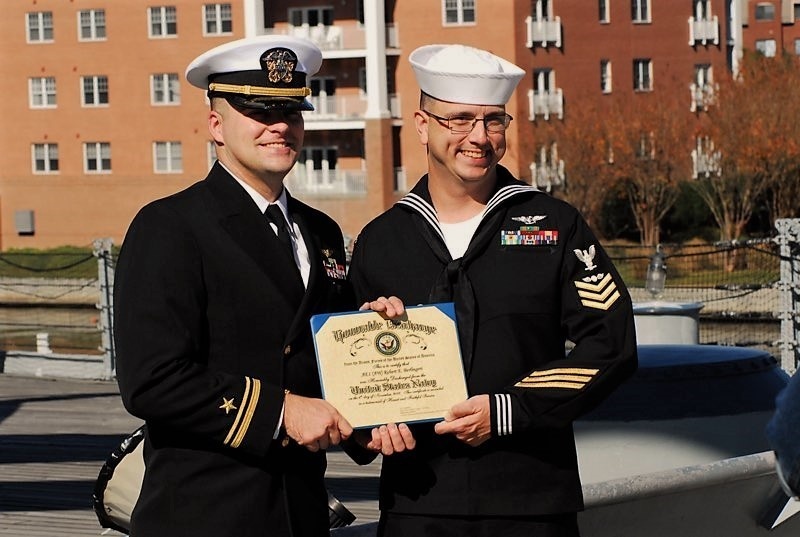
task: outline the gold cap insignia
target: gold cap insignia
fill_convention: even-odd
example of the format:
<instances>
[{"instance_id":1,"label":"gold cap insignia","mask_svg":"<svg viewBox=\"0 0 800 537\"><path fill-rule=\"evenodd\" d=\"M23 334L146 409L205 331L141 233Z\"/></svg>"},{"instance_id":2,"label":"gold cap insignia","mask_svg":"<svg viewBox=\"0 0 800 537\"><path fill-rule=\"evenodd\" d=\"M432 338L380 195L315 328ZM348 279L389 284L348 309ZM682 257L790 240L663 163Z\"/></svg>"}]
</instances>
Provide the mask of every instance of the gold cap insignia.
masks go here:
<instances>
[{"instance_id":1,"label":"gold cap insignia","mask_svg":"<svg viewBox=\"0 0 800 537\"><path fill-rule=\"evenodd\" d=\"M283 48L278 48L269 50L263 60L267 70L268 80L273 84L278 82L291 83L294 71L297 64L297 58L291 50Z\"/></svg>"}]
</instances>

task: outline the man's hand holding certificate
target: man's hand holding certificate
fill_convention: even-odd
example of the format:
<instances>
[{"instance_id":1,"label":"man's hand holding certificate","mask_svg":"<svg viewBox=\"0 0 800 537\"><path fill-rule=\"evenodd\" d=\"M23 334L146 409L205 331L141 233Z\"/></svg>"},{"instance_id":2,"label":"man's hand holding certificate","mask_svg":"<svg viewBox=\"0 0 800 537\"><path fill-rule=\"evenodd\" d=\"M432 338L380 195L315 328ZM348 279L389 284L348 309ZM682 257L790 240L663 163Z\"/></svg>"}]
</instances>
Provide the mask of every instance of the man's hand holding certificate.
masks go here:
<instances>
[{"instance_id":1,"label":"man's hand holding certificate","mask_svg":"<svg viewBox=\"0 0 800 537\"><path fill-rule=\"evenodd\" d=\"M446 303L408 308L404 316L388 320L373 311L318 315L311 319L324 398L337 408L355 428L366 428L389 423L405 423L440 420L453 405L468 398L458 341L453 304Z\"/></svg>"}]
</instances>

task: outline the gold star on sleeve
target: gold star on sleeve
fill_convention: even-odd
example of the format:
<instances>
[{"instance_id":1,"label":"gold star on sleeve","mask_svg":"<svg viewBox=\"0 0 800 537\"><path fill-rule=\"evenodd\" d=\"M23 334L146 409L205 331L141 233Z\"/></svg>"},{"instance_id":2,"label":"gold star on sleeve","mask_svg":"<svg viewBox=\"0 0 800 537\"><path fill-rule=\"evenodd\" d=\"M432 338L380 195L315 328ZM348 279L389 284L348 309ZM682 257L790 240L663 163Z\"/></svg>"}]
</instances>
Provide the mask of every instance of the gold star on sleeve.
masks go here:
<instances>
[{"instance_id":1,"label":"gold star on sleeve","mask_svg":"<svg viewBox=\"0 0 800 537\"><path fill-rule=\"evenodd\" d=\"M234 398L228 399L227 400L224 396L223 399L223 404L218 407L219 408L225 410L226 416L230 411L235 410L239 407L234 406Z\"/></svg>"}]
</instances>

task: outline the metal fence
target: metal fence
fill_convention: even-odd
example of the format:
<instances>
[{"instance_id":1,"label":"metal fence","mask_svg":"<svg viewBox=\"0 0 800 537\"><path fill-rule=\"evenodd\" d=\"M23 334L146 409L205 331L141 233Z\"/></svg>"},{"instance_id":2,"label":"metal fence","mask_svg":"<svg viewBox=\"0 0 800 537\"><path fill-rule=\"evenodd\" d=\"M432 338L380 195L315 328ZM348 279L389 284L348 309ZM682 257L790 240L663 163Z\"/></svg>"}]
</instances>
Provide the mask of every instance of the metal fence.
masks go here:
<instances>
[{"instance_id":1,"label":"metal fence","mask_svg":"<svg viewBox=\"0 0 800 537\"><path fill-rule=\"evenodd\" d=\"M793 373L800 360L800 320L800 220L778 220L776 238L708 244L661 244L657 250L637 246L605 245L637 303L656 300L674 303L700 303L698 343L762 348L778 357L784 369ZM82 360L91 364L91 375L100 368L103 377L112 377L115 369L113 338L113 284L115 256L110 239L95 240L92 253L0 253L0 354L26 358L61 360L65 365ZM656 251L660 252L666 265L666 286L656 297L645 289L647 267Z\"/></svg>"}]
</instances>

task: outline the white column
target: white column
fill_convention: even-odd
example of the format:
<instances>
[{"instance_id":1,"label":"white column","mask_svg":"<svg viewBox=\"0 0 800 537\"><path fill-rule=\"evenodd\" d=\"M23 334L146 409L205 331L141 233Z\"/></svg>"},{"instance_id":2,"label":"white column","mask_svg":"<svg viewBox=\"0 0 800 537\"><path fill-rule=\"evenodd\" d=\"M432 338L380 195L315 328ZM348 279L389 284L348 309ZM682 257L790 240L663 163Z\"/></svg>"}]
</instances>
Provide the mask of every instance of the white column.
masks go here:
<instances>
[{"instance_id":1,"label":"white column","mask_svg":"<svg viewBox=\"0 0 800 537\"><path fill-rule=\"evenodd\" d=\"M373 119L390 117L388 98L386 63L386 37L385 6L383 1L364 1L364 22L366 42L366 58L367 108L365 114L365 119Z\"/></svg>"},{"instance_id":2,"label":"white column","mask_svg":"<svg viewBox=\"0 0 800 537\"><path fill-rule=\"evenodd\" d=\"M243 0L244 30L244 37L251 37L264 34L264 6L265 0Z\"/></svg>"}]
</instances>

